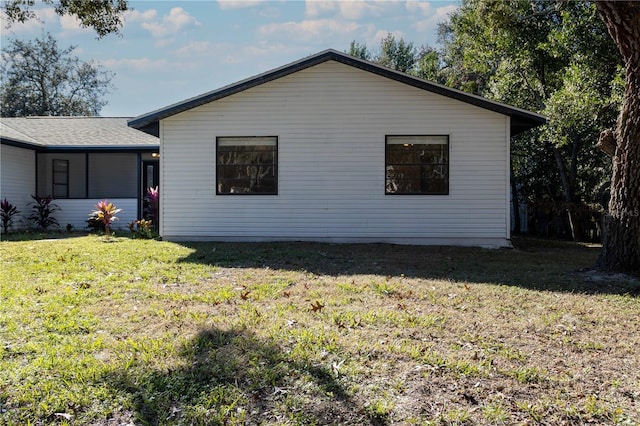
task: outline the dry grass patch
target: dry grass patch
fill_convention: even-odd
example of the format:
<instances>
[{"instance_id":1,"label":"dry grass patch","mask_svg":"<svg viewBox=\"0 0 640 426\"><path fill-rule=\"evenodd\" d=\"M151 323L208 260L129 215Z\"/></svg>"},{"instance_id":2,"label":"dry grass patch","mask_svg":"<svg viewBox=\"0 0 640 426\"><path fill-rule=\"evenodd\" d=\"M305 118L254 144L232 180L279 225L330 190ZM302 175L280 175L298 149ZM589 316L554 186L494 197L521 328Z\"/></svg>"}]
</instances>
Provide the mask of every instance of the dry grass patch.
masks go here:
<instances>
[{"instance_id":1,"label":"dry grass patch","mask_svg":"<svg viewBox=\"0 0 640 426\"><path fill-rule=\"evenodd\" d=\"M635 424L640 417L640 319L639 281L625 276L596 274L585 269L592 265L599 249L594 246L531 240L516 241L516 250L378 245L172 243L118 238L110 244L93 236L55 241L5 241L0 244L2 271L0 286L0 423L13 424L275 424L585 424Z\"/></svg>"}]
</instances>

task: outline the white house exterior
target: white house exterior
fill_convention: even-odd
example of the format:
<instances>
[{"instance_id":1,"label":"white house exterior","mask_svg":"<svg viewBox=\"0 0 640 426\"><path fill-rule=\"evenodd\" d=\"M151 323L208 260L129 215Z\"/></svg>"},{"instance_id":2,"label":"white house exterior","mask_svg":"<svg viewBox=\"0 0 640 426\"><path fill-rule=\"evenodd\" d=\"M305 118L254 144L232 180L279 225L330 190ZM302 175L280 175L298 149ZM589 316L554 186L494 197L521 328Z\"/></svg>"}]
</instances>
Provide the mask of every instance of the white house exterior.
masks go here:
<instances>
[{"instance_id":1,"label":"white house exterior","mask_svg":"<svg viewBox=\"0 0 640 426\"><path fill-rule=\"evenodd\" d=\"M69 224L76 230L87 229L87 219L97 202L106 198L115 203L122 210L114 227L126 227L133 220L140 219L145 188L157 185L152 172L147 172L148 167L157 168L158 138L134 130L127 126L127 118L83 117L34 117L10 118L2 117L0 121L0 199L6 199L18 208L20 214L13 218L13 229L23 229L31 226L27 219L31 212L32 195L53 196L54 202L60 209L53 216L64 230Z\"/></svg>"},{"instance_id":2,"label":"white house exterior","mask_svg":"<svg viewBox=\"0 0 640 426\"><path fill-rule=\"evenodd\" d=\"M16 206L19 212L13 220L12 227L15 228L17 223L21 222L29 210L28 204L32 201L30 194L34 193L36 176L35 171L35 151L23 148L0 144L0 200L7 199L12 205Z\"/></svg>"},{"instance_id":3,"label":"white house exterior","mask_svg":"<svg viewBox=\"0 0 640 426\"><path fill-rule=\"evenodd\" d=\"M508 246L510 237L509 147L511 134L544 123L543 117L421 80L330 50L239 83L133 119L128 125L160 136L161 236L171 240L271 241L301 240L337 242L383 242L407 244L432 244ZM253 149L263 150L257 154L242 154Z\"/></svg>"}]
</instances>

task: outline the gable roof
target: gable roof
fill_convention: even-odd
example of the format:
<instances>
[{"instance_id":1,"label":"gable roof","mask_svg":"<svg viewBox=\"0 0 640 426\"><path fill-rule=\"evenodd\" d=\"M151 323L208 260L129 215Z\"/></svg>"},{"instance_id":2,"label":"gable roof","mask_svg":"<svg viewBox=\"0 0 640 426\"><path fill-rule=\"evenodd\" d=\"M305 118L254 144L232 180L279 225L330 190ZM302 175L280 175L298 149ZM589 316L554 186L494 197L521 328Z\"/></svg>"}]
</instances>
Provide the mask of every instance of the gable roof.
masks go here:
<instances>
[{"instance_id":1,"label":"gable roof","mask_svg":"<svg viewBox=\"0 0 640 426\"><path fill-rule=\"evenodd\" d=\"M147 150L158 149L159 141L156 137L139 132L127 126L127 118L97 117L20 117L12 118L2 117L0 121L0 137L3 144L11 145L43 151L54 150L81 151L102 149L103 150Z\"/></svg>"},{"instance_id":2,"label":"gable roof","mask_svg":"<svg viewBox=\"0 0 640 426\"><path fill-rule=\"evenodd\" d=\"M367 71L415 87L464 102L511 117L511 134L514 135L546 123L546 117L531 112L431 82L331 49L329 49L297 61L207 93L202 94L134 118L127 122L129 126L155 136L159 136L159 121L174 115L277 79L327 61L334 61Z\"/></svg>"}]
</instances>

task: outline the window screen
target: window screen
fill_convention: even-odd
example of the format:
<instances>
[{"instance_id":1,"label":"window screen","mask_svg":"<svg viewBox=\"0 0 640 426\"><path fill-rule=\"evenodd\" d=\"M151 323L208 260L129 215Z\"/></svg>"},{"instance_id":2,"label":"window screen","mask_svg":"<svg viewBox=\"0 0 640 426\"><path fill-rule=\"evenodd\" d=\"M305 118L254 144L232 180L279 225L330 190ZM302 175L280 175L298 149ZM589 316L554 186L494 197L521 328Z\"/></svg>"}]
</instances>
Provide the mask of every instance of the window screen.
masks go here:
<instances>
[{"instance_id":1,"label":"window screen","mask_svg":"<svg viewBox=\"0 0 640 426\"><path fill-rule=\"evenodd\" d=\"M386 177L385 190L386 194L449 194L449 138L445 135L427 135L423 136L386 136Z\"/></svg>"},{"instance_id":2,"label":"window screen","mask_svg":"<svg viewBox=\"0 0 640 426\"><path fill-rule=\"evenodd\" d=\"M277 166L277 137L253 137L218 137L216 141L217 148L216 157L216 180L217 194L231 194L235 195L248 194L277 194L278 187L277 180L278 175Z\"/></svg>"}]
</instances>

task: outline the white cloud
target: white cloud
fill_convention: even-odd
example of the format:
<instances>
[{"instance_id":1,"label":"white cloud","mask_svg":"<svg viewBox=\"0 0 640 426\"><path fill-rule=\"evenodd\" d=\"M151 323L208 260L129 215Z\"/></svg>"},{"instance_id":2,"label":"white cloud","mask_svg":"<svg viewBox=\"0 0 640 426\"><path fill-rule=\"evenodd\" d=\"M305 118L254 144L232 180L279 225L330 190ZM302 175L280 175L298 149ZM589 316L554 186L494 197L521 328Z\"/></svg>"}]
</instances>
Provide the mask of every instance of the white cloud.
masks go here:
<instances>
[{"instance_id":1,"label":"white cloud","mask_svg":"<svg viewBox=\"0 0 640 426\"><path fill-rule=\"evenodd\" d=\"M437 24L446 21L450 13L458 9L458 6L454 5L447 5L435 9L431 15L425 19L419 20L413 23L411 27L417 31L422 33L426 32L435 31Z\"/></svg>"},{"instance_id":2,"label":"white cloud","mask_svg":"<svg viewBox=\"0 0 640 426\"><path fill-rule=\"evenodd\" d=\"M279 55L288 55L296 52L301 48L295 47L288 43L283 43L271 44L263 40L256 45L247 46L242 49L242 53L245 58L266 57L271 57Z\"/></svg>"},{"instance_id":3,"label":"white cloud","mask_svg":"<svg viewBox=\"0 0 640 426\"><path fill-rule=\"evenodd\" d=\"M225 10L232 9L247 8L256 6L260 5L266 1L264 0L217 0L219 5L220 9Z\"/></svg>"},{"instance_id":4,"label":"white cloud","mask_svg":"<svg viewBox=\"0 0 640 426\"><path fill-rule=\"evenodd\" d=\"M305 4L305 16L311 18L315 18L320 16L324 14L336 12L338 8L337 2L333 0L307 0Z\"/></svg>"},{"instance_id":5,"label":"white cloud","mask_svg":"<svg viewBox=\"0 0 640 426\"><path fill-rule=\"evenodd\" d=\"M124 13L124 19L125 25L129 23L138 22L146 22L151 21L156 19L157 15L157 11L154 9L148 9L147 11L141 12L137 10L129 10Z\"/></svg>"},{"instance_id":6,"label":"white cloud","mask_svg":"<svg viewBox=\"0 0 640 426\"><path fill-rule=\"evenodd\" d=\"M389 5L389 2L380 2L360 0L338 1L340 0L306 0L305 7L305 13L308 18L316 18L328 15L351 20L355 20L369 15L380 16L384 13L385 7Z\"/></svg>"},{"instance_id":7,"label":"white cloud","mask_svg":"<svg viewBox=\"0 0 640 426\"><path fill-rule=\"evenodd\" d=\"M189 43L171 52L174 55L183 57L187 57L195 55L204 56L214 55L233 50L232 44L226 43L214 43L207 41L190 41Z\"/></svg>"},{"instance_id":8,"label":"white cloud","mask_svg":"<svg viewBox=\"0 0 640 426\"><path fill-rule=\"evenodd\" d=\"M379 46L382 39L387 38L388 34L392 34L396 40L404 39L405 35L403 31L397 30L393 31L383 30L377 30L373 36L367 39L367 45L372 47L375 46L376 48Z\"/></svg>"},{"instance_id":9,"label":"white cloud","mask_svg":"<svg viewBox=\"0 0 640 426\"><path fill-rule=\"evenodd\" d=\"M132 58L128 59L107 59L98 62L101 64L110 69L131 69L137 71L157 71L162 69L166 69L169 64L166 60L162 59L158 60L154 60L147 58Z\"/></svg>"},{"instance_id":10,"label":"white cloud","mask_svg":"<svg viewBox=\"0 0 640 426\"><path fill-rule=\"evenodd\" d=\"M272 19L278 18L282 15L279 9L275 7L265 7L260 10L259 13L260 16L265 18Z\"/></svg>"},{"instance_id":11,"label":"white cloud","mask_svg":"<svg viewBox=\"0 0 640 426\"><path fill-rule=\"evenodd\" d=\"M179 48L171 51L171 54L181 58L181 62L190 64L197 68L196 64L200 64L207 61L207 58L219 58L222 63L233 64L239 63L249 59L241 51L241 49L230 43L214 43L207 41L190 41L189 43Z\"/></svg>"},{"instance_id":12,"label":"white cloud","mask_svg":"<svg viewBox=\"0 0 640 426\"><path fill-rule=\"evenodd\" d=\"M161 39L157 39L154 43L154 47L158 48L159 49L164 49L172 46L176 43L176 39L174 38L159 38Z\"/></svg>"},{"instance_id":13,"label":"white cloud","mask_svg":"<svg viewBox=\"0 0 640 426\"><path fill-rule=\"evenodd\" d=\"M163 16L161 20L155 20L155 14L149 14L146 17L143 13L142 20L142 27L150 32L155 38L161 38L170 36L180 32L181 30L190 25L201 25L200 22L180 7L171 8L169 15ZM147 19L152 18L149 20L144 20Z\"/></svg>"},{"instance_id":14,"label":"white cloud","mask_svg":"<svg viewBox=\"0 0 640 426\"><path fill-rule=\"evenodd\" d=\"M295 40L308 40L321 37L325 38L329 35L338 35L353 34L366 28L362 25L355 22L343 21L332 19L323 19L319 20L304 20L300 22L289 22L268 24L258 28L258 33L263 36L279 35L285 37Z\"/></svg>"},{"instance_id":15,"label":"white cloud","mask_svg":"<svg viewBox=\"0 0 640 426\"><path fill-rule=\"evenodd\" d=\"M431 2L427 1L415 0L408 0L405 5L406 9L410 12L416 14L414 13L418 13L424 16L429 16L432 12L432 7Z\"/></svg>"},{"instance_id":16,"label":"white cloud","mask_svg":"<svg viewBox=\"0 0 640 426\"><path fill-rule=\"evenodd\" d=\"M340 16L341 16L347 19L359 19L363 17L368 15L381 16L384 10L379 4L374 2L370 3L366 3L365 1L348 1L346 2L340 2Z\"/></svg>"},{"instance_id":17,"label":"white cloud","mask_svg":"<svg viewBox=\"0 0 640 426\"><path fill-rule=\"evenodd\" d=\"M278 43L274 44L264 40L252 45L239 45L231 43L214 43L207 41L192 41L185 45L177 49L171 51L171 54L181 58L183 62L193 64L214 57L221 58L222 62L226 64L236 64L248 62L254 62L257 57L271 57L299 51L299 47L297 48L288 43Z\"/></svg>"},{"instance_id":18,"label":"white cloud","mask_svg":"<svg viewBox=\"0 0 640 426\"><path fill-rule=\"evenodd\" d=\"M78 33L87 32L93 31L89 28L83 28L79 19L74 16L68 15L60 16L60 24L62 28L62 34L65 36L74 35Z\"/></svg>"}]
</instances>

